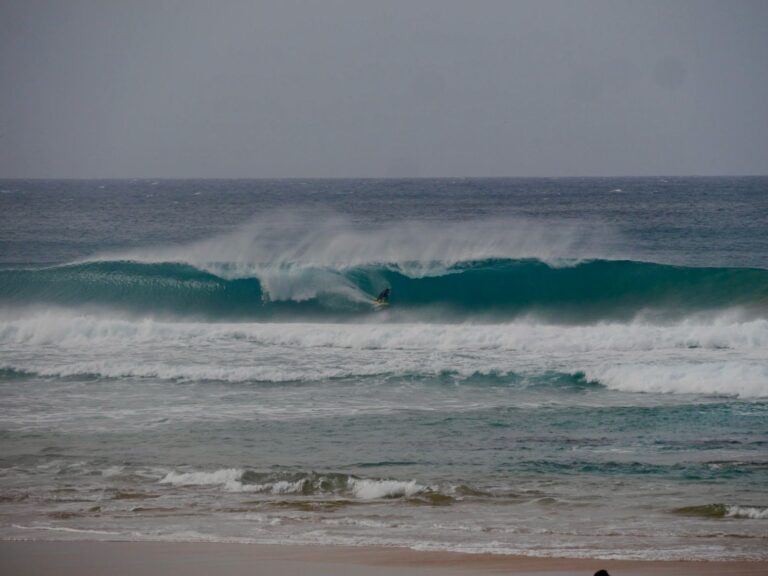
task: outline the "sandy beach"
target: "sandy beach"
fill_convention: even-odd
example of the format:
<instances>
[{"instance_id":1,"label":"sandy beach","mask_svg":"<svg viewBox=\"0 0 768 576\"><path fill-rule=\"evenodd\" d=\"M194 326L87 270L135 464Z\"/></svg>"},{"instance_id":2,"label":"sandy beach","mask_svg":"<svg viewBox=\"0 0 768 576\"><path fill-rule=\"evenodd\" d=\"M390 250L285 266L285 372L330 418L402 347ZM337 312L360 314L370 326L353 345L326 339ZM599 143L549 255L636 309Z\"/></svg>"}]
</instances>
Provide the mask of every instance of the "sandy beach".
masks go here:
<instances>
[{"instance_id":1,"label":"sandy beach","mask_svg":"<svg viewBox=\"0 0 768 576\"><path fill-rule=\"evenodd\" d=\"M176 574L199 576L214 574L218 576L260 575L303 576L401 576L510 574L547 576L590 575L603 568L613 576L668 575L709 575L750 576L768 574L768 562L627 561L480 555L436 552L420 552L404 549L359 547L324 547L207 543L2 541L0 545L0 573L9 576L29 576L55 574L62 576L84 576L106 574L117 576Z\"/></svg>"}]
</instances>

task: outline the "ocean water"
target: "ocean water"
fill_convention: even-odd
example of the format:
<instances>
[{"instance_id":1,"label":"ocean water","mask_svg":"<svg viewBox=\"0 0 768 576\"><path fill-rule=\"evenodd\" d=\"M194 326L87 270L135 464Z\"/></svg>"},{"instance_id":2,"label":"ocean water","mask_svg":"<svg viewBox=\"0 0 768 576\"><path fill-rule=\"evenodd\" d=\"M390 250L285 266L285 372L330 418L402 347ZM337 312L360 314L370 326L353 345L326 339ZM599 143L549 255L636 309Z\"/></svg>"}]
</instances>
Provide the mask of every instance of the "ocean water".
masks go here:
<instances>
[{"instance_id":1,"label":"ocean water","mask_svg":"<svg viewBox=\"0 0 768 576\"><path fill-rule=\"evenodd\" d=\"M406 546L411 548L544 556L662 559L768 559L768 177L720 178L365 180L213 180L0 181L0 539L175 540ZM384 286L392 289L390 307L375 307L371 301Z\"/></svg>"}]
</instances>

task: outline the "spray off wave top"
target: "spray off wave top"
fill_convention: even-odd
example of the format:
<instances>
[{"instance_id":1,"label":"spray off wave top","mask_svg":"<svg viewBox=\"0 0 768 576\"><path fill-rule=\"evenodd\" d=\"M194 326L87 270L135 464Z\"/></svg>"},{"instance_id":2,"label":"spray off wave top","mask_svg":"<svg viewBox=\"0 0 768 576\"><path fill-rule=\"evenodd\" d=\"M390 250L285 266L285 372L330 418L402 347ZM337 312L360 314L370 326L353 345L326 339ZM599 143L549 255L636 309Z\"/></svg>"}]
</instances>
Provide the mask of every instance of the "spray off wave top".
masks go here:
<instances>
[{"instance_id":1,"label":"spray off wave top","mask_svg":"<svg viewBox=\"0 0 768 576\"><path fill-rule=\"evenodd\" d=\"M627 320L645 312L676 316L741 307L762 315L768 304L768 270L744 268L697 268L642 262L610 250L611 228L575 226L564 223L543 224L524 220L500 220L447 223L407 222L366 229L337 217L324 215L313 220L275 213L226 234L187 245L140 249L101 255L80 262L41 269L0 270L0 306L98 307L139 314L222 320L349 318L375 313L370 302L384 287L392 287L391 308L381 319L493 317L500 320L530 315L553 321Z\"/></svg>"}]
</instances>

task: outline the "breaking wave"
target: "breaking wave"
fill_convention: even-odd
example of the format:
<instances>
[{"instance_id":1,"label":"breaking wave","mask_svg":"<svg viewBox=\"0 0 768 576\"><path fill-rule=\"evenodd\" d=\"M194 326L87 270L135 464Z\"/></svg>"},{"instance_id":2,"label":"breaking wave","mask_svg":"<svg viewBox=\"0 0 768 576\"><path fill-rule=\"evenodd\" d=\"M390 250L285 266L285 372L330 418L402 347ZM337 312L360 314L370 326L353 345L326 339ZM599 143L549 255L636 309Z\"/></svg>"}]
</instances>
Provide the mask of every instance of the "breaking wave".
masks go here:
<instances>
[{"instance_id":1,"label":"breaking wave","mask_svg":"<svg viewBox=\"0 0 768 576\"><path fill-rule=\"evenodd\" d=\"M434 262L428 274L415 274L404 264L379 263L342 268L310 268L285 265L280 269L271 269L268 276L227 277L184 263L147 263L127 261L98 261L33 270L0 270L0 305L39 305L106 308L141 314L219 320L261 320L351 318L375 314L388 320L432 316L445 318L490 317L497 319L530 316L568 322L611 320L628 320L644 314L680 317L691 313L743 308L762 318L768 307L768 270L743 268L696 268L630 261L593 260L560 267L540 260L490 259L449 264ZM391 305L386 313L375 309L371 301L384 286L392 288Z\"/></svg>"},{"instance_id":2,"label":"breaking wave","mask_svg":"<svg viewBox=\"0 0 768 576\"><path fill-rule=\"evenodd\" d=\"M415 480L406 481L386 479L368 479L340 473L300 473L284 474L262 473L249 470L230 468L217 470L210 472L169 472L158 482L179 487L190 486L217 486L228 492L249 492L274 495L328 495L368 500L391 498L408 498L424 493L435 493L434 489L417 483Z\"/></svg>"},{"instance_id":3,"label":"breaking wave","mask_svg":"<svg viewBox=\"0 0 768 576\"><path fill-rule=\"evenodd\" d=\"M713 394L751 398L768 397L768 367L763 359L768 340L768 319L741 320L728 314L708 319L699 318L664 324L638 321L571 325L545 324L519 320L505 323L408 323L190 322L124 318L52 309L13 319L0 318L0 380L24 380L40 376L58 378L143 378L176 381L213 381L239 383L283 383L351 379L393 383L416 378L428 384L459 383L471 386L498 386L584 392L599 387L628 392ZM28 354L31 346L46 354ZM196 350L193 362L189 360L188 350ZM278 360L286 356L294 359L290 364Z\"/></svg>"},{"instance_id":4,"label":"breaking wave","mask_svg":"<svg viewBox=\"0 0 768 576\"><path fill-rule=\"evenodd\" d=\"M694 516L706 518L736 518L756 520L763 520L768 519L768 507L762 506L749 506L718 504L706 504L708 505L691 506L680 508L673 511L677 514L687 516Z\"/></svg>"}]
</instances>

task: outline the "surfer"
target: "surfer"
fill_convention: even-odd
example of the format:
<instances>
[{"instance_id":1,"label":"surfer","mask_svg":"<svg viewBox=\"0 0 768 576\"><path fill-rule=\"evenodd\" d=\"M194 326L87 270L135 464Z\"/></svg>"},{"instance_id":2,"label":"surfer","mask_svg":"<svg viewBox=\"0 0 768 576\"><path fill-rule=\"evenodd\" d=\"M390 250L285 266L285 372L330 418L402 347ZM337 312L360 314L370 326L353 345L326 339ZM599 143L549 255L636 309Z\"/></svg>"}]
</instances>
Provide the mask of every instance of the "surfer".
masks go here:
<instances>
[{"instance_id":1,"label":"surfer","mask_svg":"<svg viewBox=\"0 0 768 576\"><path fill-rule=\"evenodd\" d=\"M376 299L375 298L375 302L379 304L383 304L388 303L390 294L390 288L388 287L381 291L380 293Z\"/></svg>"}]
</instances>

